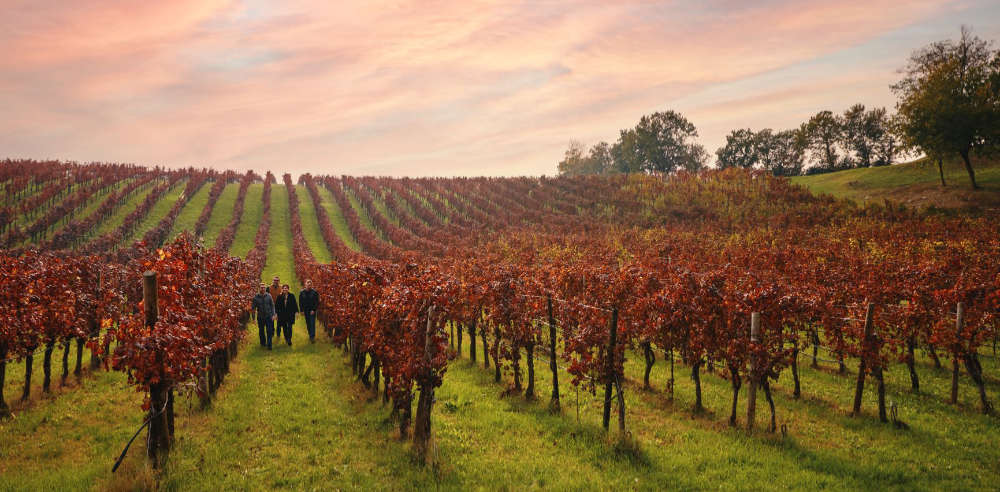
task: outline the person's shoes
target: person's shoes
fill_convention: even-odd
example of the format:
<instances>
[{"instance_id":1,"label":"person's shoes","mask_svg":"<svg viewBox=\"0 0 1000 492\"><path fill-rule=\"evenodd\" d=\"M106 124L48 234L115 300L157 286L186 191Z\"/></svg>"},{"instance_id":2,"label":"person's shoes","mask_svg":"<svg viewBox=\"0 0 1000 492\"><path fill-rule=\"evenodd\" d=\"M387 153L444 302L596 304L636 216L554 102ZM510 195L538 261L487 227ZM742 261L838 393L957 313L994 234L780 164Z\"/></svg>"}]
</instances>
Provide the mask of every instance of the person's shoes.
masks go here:
<instances>
[{"instance_id":1,"label":"person's shoes","mask_svg":"<svg viewBox=\"0 0 1000 492\"><path fill-rule=\"evenodd\" d=\"M315 343L315 339L314 338L310 338L310 343L313 344Z\"/></svg>"},{"instance_id":2,"label":"person's shoes","mask_svg":"<svg viewBox=\"0 0 1000 492\"><path fill-rule=\"evenodd\" d=\"M287 345L290 346L292 345L291 341L287 341Z\"/></svg>"},{"instance_id":3,"label":"person's shoes","mask_svg":"<svg viewBox=\"0 0 1000 492\"><path fill-rule=\"evenodd\" d=\"M272 346L267 346L267 350L270 350L268 351L272 350Z\"/></svg>"}]
</instances>

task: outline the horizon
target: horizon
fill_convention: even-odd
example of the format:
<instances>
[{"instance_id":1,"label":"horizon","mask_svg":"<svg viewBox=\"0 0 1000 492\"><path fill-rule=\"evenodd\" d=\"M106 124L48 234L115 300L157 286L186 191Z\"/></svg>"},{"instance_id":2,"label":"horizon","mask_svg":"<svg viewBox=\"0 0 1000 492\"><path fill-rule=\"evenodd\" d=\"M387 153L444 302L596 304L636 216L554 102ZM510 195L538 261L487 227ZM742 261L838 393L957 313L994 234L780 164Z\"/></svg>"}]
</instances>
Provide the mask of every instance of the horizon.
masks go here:
<instances>
[{"instance_id":1,"label":"horizon","mask_svg":"<svg viewBox=\"0 0 1000 492\"><path fill-rule=\"evenodd\" d=\"M893 110L895 99L889 88L913 51L932 42L957 38L960 25L971 25L974 34L992 41L1000 35L1000 6L986 0L909 2L902 13L889 1L770 2L764 6L727 2L677 9L664 2L634 2L609 6L581 1L568 8L556 3L477 4L440 2L428 10L421 4L339 6L193 0L174 4L116 7L114 2L96 2L85 11L62 5L39 7L23 1L10 8L0 35L0 103L8 109L0 138L5 157L131 163L147 167L188 168L301 174L403 176L551 176L571 139L587 145L617 139L618 130L633 126L643 114L672 109L681 112L698 127L699 141L711 155L733 128L793 128L820 110L839 112L856 103Z\"/></svg>"}]
</instances>

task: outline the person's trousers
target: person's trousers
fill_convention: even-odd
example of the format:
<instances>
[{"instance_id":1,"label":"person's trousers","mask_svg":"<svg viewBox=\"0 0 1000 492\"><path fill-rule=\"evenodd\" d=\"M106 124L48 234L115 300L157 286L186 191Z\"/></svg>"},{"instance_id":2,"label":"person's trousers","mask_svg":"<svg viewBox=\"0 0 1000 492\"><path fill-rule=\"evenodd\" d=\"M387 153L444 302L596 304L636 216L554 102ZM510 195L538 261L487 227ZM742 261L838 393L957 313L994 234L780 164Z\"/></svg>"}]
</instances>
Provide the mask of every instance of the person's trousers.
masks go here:
<instances>
[{"instance_id":1,"label":"person's trousers","mask_svg":"<svg viewBox=\"0 0 1000 492\"><path fill-rule=\"evenodd\" d=\"M292 327L294 323L294 319L288 320L284 320L278 319L278 335L280 340L280 335L283 331L287 344L291 345L292 333Z\"/></svg>"},{"instance_id":2,"label":"person's trousers","mask_svg":"<svg viewBox=\"0 0 1000 492\"><path fill-rule=\"evenodd\" d=\"M316 316L314 312L312 313L306 312L304 314L307 330L310 340L314 340L315 336L315 326Z\"/></svg>"},{"instance_id":3,"label":"person's trousers","mask_svg":"<svg viewBox=\"0 0 1000 492\"><path fill-rule=\"evenodd\" d=\"M279 340L282 334L282 329L283 323L279 318L276 323L275 330L275 336L279 338Z\"/></svg>"},{"instance_id":4,"label":"person's trousers","mask_svg":"<svg viewBox=\"0 0 1000 492\"><path fill-rule=\"evenodd\" d=\"M269 317L264 317L258 316L258 323L262 347L263 345L270 349L272 346L272 340L274 333L274 321Z\"/></svg>"}]
</instances>

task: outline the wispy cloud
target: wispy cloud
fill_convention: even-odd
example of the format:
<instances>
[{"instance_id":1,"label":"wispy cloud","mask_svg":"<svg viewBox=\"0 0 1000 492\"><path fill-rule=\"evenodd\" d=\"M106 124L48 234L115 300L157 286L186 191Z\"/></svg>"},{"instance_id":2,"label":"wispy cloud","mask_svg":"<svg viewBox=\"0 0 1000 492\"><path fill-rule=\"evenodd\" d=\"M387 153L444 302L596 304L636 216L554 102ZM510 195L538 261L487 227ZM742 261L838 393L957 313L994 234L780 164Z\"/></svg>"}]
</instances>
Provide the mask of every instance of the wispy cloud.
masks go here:
<instances>
[{"instance_id":1,"label":"wispy cloud","mask_svg":"<svg viewBox=\"0 0 1000 492\"><path fill-rule=\"evenodd\" d=\"M891 75L885 67L901 65L909 50L952 31L963 21L975 24L985 13L995 24L1000 10L985 2L852 0L743 2L455 1L329 2L204 1L130 2L98 0L86 2L20 2L6 8L0 23L0 106L6 109L0 124L0 151L8 155L316 172L430 175L551 173L569 138L614 140L618 129L633 124L641 114L672 107L683 110L699 127L705 144L712 150L730 128L788 125L837 98L883 105ZM865 57L877 46L878 62ZM901 46L899 35L918 45Z\"/></svg>"}]
</instances>

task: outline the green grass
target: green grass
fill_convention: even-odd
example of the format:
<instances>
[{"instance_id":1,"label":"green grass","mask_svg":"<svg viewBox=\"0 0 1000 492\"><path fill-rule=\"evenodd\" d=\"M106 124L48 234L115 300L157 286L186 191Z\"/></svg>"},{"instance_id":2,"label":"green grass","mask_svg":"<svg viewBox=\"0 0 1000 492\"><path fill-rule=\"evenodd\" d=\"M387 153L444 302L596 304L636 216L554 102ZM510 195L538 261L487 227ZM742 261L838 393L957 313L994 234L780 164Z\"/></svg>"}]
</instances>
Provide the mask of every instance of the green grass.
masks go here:
<instances>
[{"instance_id":1,"label":"green grass","mask_svg":"<svg viewBox=\"0 0 1000 492\"><path fill-rule=\"evenodd\" d=\"M399 226L400 224L399 218L394 214L390 212L387 205L381 197L375 193L370 193L371 198L376 210L390 221L393 225Z\"/></svg>"},{"instance_id":2,"label":"green grass","mask_svg":"<svg viewBox=\"0 0 1000 492\"><path fill-rule=\"evenodd\" d=\"M117 208L108 218L98 223L91 237L99 237L116 229L123 223L124 219L138 207L144 200L154 186L158 184L159 180L154 180L137 189L126 201L122 206Z\"/></svg>"},{"instance_id":3,"label":"green grass","mask_svg":"<svg viewBox=\"0 0 1000 492\"><path fill-rule=\"evenodd\" d=\"M448 213L448 210L440 211L436 210L434 206L432 206L429 200L422 194L416 191L411 189L410 194L415 198L428 210L443 223L446 224L449 222L449 218L440 212Z\"/></svg>"},{"instance_id":4,"label":"green grass","mask_svg":"<svg viewBox=\"0 0 1000 492\"><path fill-rule=\"evenodd\" d=\"M0 491L15 490L74 490L101 489L101 484L109 479L111 467L127 441L143 422L142 395L127 383L127 377L123 373L98 371L86 375L80 383L71 377L70 386L56 391L52 397L34 396L30 407L15 411L15 418L0 421L0 479ZM130 460L117 474L142 474L142 437L132 446ZM23 363L19 365L22 369L8 376L9 394L23 379ZM41 361L36 359L36 377L40 378Z\"/></svg>"},{"instance_id":5,"label":"green grass","mask_svg":"<svg viewBox=\"0 0 1000 492\"><path fill-rule=\"evenodd\" d=\"M42 216L48 210L48 206L45 202L36 207L15 215L11 224L19 224L23 226L27 226ZM70 184L69 189L62 189L58 195L52 199L52 204L57 204L59 203L78 189L91 184L94 180L88 180L83 182L75 183ZM19 201L23 201L28 198L38 193L36 192L25 196ZM46 185L52 183L46 183L38 192L44 190Z\"/></svg>"},{"instance_id":6,"label":"green grass","mask_svg":"<svg viewBox=\"0 0 1000 492\"><path fill-rule=\"evenodd\" d=\"M90 198L83 207L81 207L62 218L51 228L44 234L43 240L48 240L61 228L73 220L78 220L86 218L99 208L104 201L111 193L119 190L134 181L134 178L127 178L117 182L111 186L104 188Z\"/></svg>"},{"instance_id":7,"label":"green grass","mask_svg":"<svg viewBox=\"0 0 1000 492\"><path fill-rule=\"evenodd\" d=\"M209 409L201 411L192 398L182 398L178 406L177 443L161 484L166 490L277 489L535 489L780 489L891 490L990 489L998 478L997 418L976 415L974 393L963 374L959 409L946 405L948 372L933 370L924 360L919 368L924 393L910 394L904 366L894 365L887 373L888 393L911 429L901 431L875 421L873 387L869 384L862 418L847 417L855 378L826 369L813 370L802 355L803 398L791 400L789 373L774 386L779 423L789 426L787 438L759 431L752 436L726 425L730 395L728 382L713 374L703 373L706 414L692 413L693 389L686 366L676 364L676 398L670 403L662 390L668 368L662 359L653 367L653 392L640 389L640 360L632 355L626 366L627 426L638 442L638 453L620 452L600 428L600 389L595 397L570 385L568 375L561 370L562 412L554 415L546 409L551 386L546 360L536 361L538 401L530 402L518 396L499 396L511 377L505 372L503 385L492 382L492 372L468 361L467 336L462 358L452 361L437 396L433 418L436 466L416 464L407 443L398 441L395 427L387 421L389 408L353 380L342 352L325 341L308 345L301 320L295 327L292 348L278 344L272 353L257 347L253 326L233 372ZM52 400L37 397L33 407L0 424L0 439L13 444L0 449L1 490L103 488L113 483L106 470L141 419L141 396L125 385L123 374L99 372ZM293 265L280 255L271 255L264 276L276 275L295 284ZM274 229L270 254L291 249L289 228ZM129 454L125 472L142 469L141 438ZM757 420L761 426L769 416L761 394ZM987 375L997 374L994 359L983 359ZM741 427L745 421L745 387L738 412ZM988 391L995 396L1000 382L991 376ZM276 204L276 218L288 212ZM110 410L122 415L109 420ZM10 376L18 381L17 365Z\"/></svg>"},{"instance_id":8,"label":"green grass","mask_svg":"<svg viewBox=\"0 0 1000 492\"><path fill-rule=\"evenodd\" d=\"M28 227L37 221L43 218L48 211L50 206L59 204L81 188L93 184L95 180L88 180L88 181L71 184L68 191L64 190L52 200L52 205L43 203L38 206L23 213L15 214L10 223L12 225L22 227ZM55 227L49 227L38 240L42 241L46 239L65 222L66 217L62 217L56 224ZM30 237L22 241L18 242L15 247L27 245L32 243ZM22 200L26 199L30 195L26 195Z\"/></svg>"},{"instance_id":9,"label":"green grass","mask_svg":"<svg viewBox=\"0 0 1000 492\"><path fill-rule=\"evenodd\" d=\"M417 215L414 210L410 205L410 203L401 196L397 196L396 199L397 204L401 206L403 210L398 212L407 215L411 217L419 223L428 226L427 222ZM395 193L391 190L385 189L385 193Z\"/></svg>"},{"instance_id":10,"label":"green grass","mask_svg":"<svg viewBox=\"0 0 1000 492\"><path fill-rule=\"evenodd\" d=\"M302 224L303 234L309 247L315 258L318 262L323 264L330 263L333 259L332 255L321 233L316 213L313 202L307 188L303 185L296 185L295 192L298 202L300 218ZM285 191L287 197L287 189Z\"/></svg>"},{"instance_id":11,"label":"green grass","mask_svg":"<svg viewBox=\"0 0 1000 492\"><path fill-rule=\"evenodd\" d=\"M391 245L392 243L385 234L384 231L378 230L374 225L371 218L355 196L352 190L344 188L345 193L352 207L359 218L361 224L369 230L374 231L377 236ZM393 224L398 226L399 222L397 218L388 213L386 206L372 194L372 200L376 210L389 220Z\"/></svg>"},{"instance_id":12,"label":"green grass","mask_svg":"<svg viewBox=\"0 0 1000 492\"><path fill-rule=\"evenodd\" d=\"M234 237L233 243L230 248L230 254L235 256L244 257L253 248L256 235L263 212L262 195L263 197L263 183L254 183L249 186L245 197L243 214Z\"/></svg>"},{"instance_id":13,"label":"green grass","mask_svg":"<svg viewBox=\"0 0 1000 492\"><path fill-rule=\"evenodd\" d=\"M226 185L213 208L203 234L204 244L208 246L214 245L219 233L230 222L240 186L238 182L234 182Z\"/></svg>"},{"instance_id":14,"label":"green grass","mask_svg":"<svg viewBox=\"0 0 1000 492\"><path fill-rule=\"evenodd\" d=\"M960 207L970 206L991 207L1000 204L1000 161L977 160L973 163L977 182L983 189L972 192L967 172L959 159L945 160L944 165L946 187L942 188L936 163L924 158L913 162L882 167L855 169L817 175L793 177L791 181L805 186L815 193L850 199L860 203L869 201L880 202L885 198L915 206Z\"/></svg>"},{"instance_id":15,"label":"green grass","mask_svg":"<svg viewBox=\"0 0 1000 492\"><path fill-rule=\"evenodd\" d=\"M186 186L186 179L182 179L177 182L165 193L155 203L127 240L119 244L129 245L142 238L146 231L157 225L168 213L182 194Z\"/></svg>"},{"instance_id":16,"label":"green grass","mask_svg":"<svg viewBox=\"0 0 1000 492\"><path fill-rule=\"evenodd\" d=\"M344 243L354 251L361 251L360 246L352 234L344 216L340 208L329 189L324 186L317 186L318 193L320 200L320 205L324 208L333 228Z\"/></svg>"},{"instance_id":17,"label":"green grass","mask_svg":"<svg viewBox=\"0 0 1000 492\"><path fill-rule=\"evenodd\" d=\"M212 182L205 182L195 192L181 209L174 222L170 233L167 237L168 242L183 231L193 231L196 223L208 201L208 199L212 186Z\"/></svg>"},{"instance_id":18,"label":"green grass","mask_svg":"<svg viewBox=\"0 0 1000 492\"><path fill-rule=\"evenodd\" d=\"M5 181L0 189L3 192L0 195L0 205L7 206L19 201L26 199L35 194L38 190L32 190L31 187L35 179L31 178L28 182L25 193L16 199L7 193L8 187L11 183L11 180Z\"/></svg>"}]
</instances>

